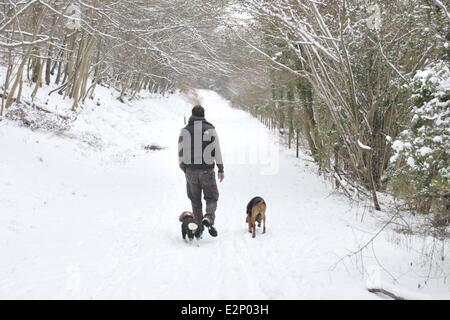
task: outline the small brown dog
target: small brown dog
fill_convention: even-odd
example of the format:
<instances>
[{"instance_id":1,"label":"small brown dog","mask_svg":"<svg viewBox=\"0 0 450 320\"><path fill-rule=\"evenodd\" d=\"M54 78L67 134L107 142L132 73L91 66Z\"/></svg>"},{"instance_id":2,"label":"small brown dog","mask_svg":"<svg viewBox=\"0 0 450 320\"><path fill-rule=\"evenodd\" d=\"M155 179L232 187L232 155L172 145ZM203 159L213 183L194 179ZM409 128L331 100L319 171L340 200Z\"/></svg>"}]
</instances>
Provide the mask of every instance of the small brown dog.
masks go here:
<instances>
[{"instance_id":1,"label":"small brown dog","mask_svg":"<svg viewBox=\"0 0 450 320\"><path fill-rule=\"evenodd\" d=\"M247 214L246 223L248 223L249 228L249 232L252 233L252 237L255 238L256 234L256 222L258 222L258 227L261 227L261 221L263 224L263 235L266 231L266 204L263 198L259 197L255 197L247 204Z\"/></svg>"}]
</instances>

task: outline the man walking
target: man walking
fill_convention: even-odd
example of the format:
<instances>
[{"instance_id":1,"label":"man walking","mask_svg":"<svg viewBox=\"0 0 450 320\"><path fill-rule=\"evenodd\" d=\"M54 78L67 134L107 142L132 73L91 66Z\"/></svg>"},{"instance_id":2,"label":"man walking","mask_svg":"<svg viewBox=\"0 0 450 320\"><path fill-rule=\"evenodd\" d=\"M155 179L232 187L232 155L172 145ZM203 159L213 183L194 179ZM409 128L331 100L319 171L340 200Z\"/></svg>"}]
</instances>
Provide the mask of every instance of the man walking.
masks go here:
<instances>
[{"instance_id":1,"label":"man walking","mask_svg":"<svg viewBox=\"0 0 450 320\"><path fill-rule=\"evenodd\" d=\"M216 237L217 231L214 226L215 216L219 194L216 182L214 167L216 163L218 170L218 178L221 183L224 178L224 170L220 146L218 136L213 125L205 120L205 112L203 106L197 105L192 110L192 114L186 127L182 129L179 139L179 163L180 167L185 173L187 185L187 195L191 201L193 214L198 223L207 227L211 236ZM203 217L202 200L202 191L206 205L206 213Z\"/></svg>"}]
</instances>

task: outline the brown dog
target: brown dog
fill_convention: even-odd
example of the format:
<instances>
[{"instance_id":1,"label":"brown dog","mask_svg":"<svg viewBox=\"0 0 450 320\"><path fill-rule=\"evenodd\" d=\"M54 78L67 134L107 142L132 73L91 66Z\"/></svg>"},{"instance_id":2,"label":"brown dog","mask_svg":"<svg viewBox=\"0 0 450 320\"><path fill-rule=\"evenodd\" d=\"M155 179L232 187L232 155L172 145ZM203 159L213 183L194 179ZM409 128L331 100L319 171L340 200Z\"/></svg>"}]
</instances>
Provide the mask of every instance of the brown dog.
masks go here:
<instances>
[{"instance_id":1,"label":"brown dog","mask_svg":"<svg viewBox=\"0 0 450 320\"><path fill-rule=\"evenodd\" d=\"M255 197L247 204L247 214L246 223L248 223L249 228L249 232L252 233L252 237L255 238L256 234L256 222L258 222L258 227L261 227L261 221L263 224L263 235L266 231L266 204L263 198L259 197Z\"/></svg>"}]
</instances>

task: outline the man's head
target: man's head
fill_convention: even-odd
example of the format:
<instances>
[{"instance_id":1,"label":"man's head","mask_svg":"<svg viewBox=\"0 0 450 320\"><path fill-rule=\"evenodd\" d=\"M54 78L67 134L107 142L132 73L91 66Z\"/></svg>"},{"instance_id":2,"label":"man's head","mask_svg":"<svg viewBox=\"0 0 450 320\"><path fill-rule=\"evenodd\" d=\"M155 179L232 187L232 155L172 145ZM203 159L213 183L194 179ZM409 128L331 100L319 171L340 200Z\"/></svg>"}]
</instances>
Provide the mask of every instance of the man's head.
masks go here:
<instances>
[{"instance_id":1,"label":"man's head","mask_svg":"<svg viewBox=\"0 0 450 320\"><path fill-rule=\"evenodd\" d=\"M205 112L204 108L200 105L196 105L192 110L192 116L204 118L205 116Z\"/></svg>"}]
</instances>

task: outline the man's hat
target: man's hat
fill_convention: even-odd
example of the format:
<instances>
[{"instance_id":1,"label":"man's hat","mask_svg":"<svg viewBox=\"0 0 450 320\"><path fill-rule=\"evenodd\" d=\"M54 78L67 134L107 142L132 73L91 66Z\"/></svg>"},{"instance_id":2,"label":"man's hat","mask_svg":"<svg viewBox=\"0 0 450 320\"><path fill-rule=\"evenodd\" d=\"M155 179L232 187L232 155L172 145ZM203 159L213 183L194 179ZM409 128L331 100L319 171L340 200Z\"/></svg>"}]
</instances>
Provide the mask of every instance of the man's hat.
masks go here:
<instances>
[{"instance_id":1,"label":"man's hat","mask_svg":"<svg viewBox=\"0 0 450 320\"><path fill-rule=\"evenodd\" d=\"M199 117L203 117L205 116L205 112L204 108L200 105L195 106L192 110L192 115L195 116Z\"/></svg>"}]
</instances>

